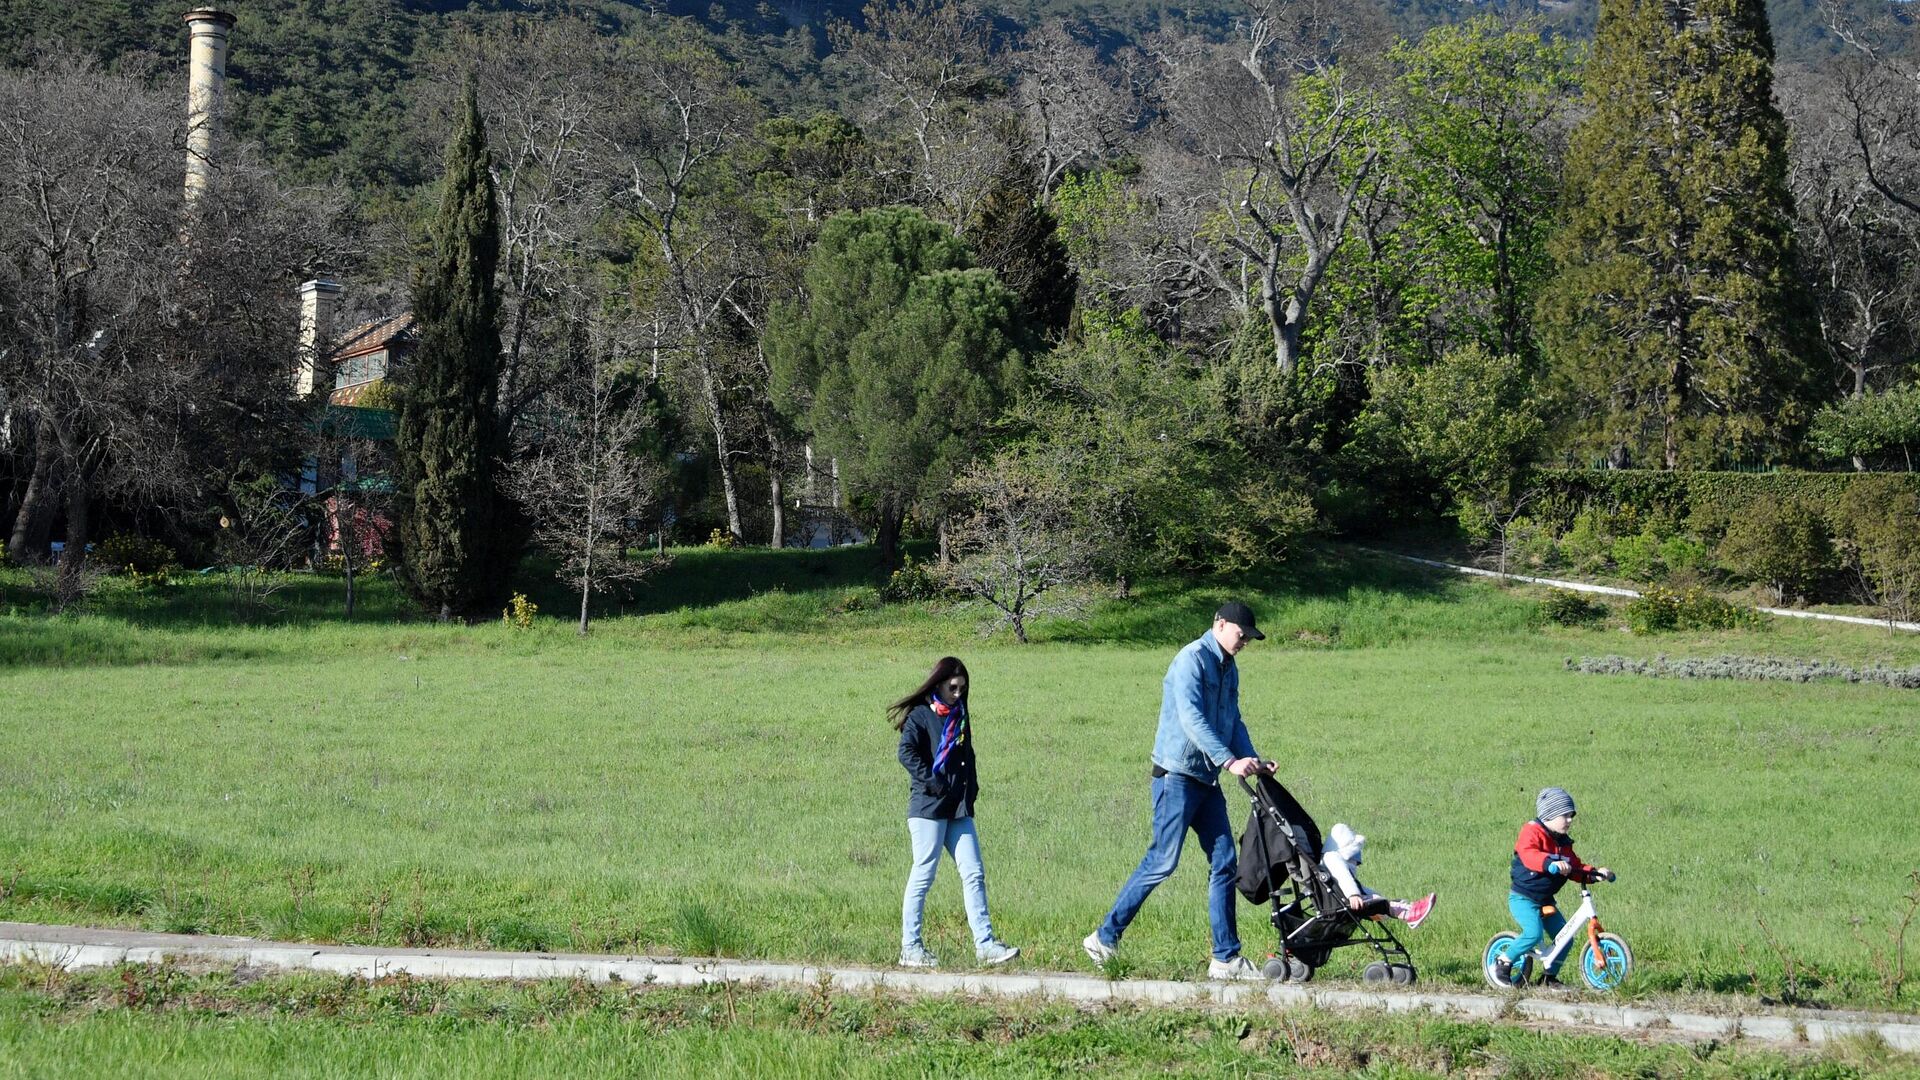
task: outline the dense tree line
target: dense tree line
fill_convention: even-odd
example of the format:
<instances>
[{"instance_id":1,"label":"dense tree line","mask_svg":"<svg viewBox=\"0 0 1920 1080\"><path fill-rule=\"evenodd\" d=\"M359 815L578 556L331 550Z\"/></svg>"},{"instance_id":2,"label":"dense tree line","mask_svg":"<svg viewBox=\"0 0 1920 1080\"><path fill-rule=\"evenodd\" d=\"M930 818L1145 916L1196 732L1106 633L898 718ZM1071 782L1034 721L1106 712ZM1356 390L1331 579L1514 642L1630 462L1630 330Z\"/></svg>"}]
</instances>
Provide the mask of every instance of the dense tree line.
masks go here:
<instances>
[{"instance_id":1,"label":"dense tree line","mask_svg":"<svg viewBox=\"0 0 1920 1080\"><path fill-rule=\"evenodd\" d=\"M444 615L493 605L502 577L479 553L496 539L541 533L586 502L534 505L527 462L559 484L555 447L582 431L618 431L565 475L592 478L621 453L654 463L618 484L626 512L584 529L580 560L641 522L777 545L800 533L802 491L830 486L891 557L904 530L936 537L958 588L1003 588L980 562L1041 525L1075 543L1022 542L1028 558L1124 581L1167 568L1237 566L1276 556L1309 529L1447 510L1477 532L1500 532L1526 512L1525 468L1566 459L1685 468L1766 462L1880 468L1907 460L1913 444L1914 267L1920 264L1920 111L1899 18L1829 9L1819 37L1840 56L1816 69L1781 63L1761 0L1605 0L1591 43L1529 12L1497 10L1461 22L1410 6L1241 0L1184 26L1134 11L1120 27L1071 20L1037 29L963 3L908 0L785 29L603 4L535 11L405 9L378 17L349 3L327 29L301 35L305 9L245 15L235 31L235 144L266 147L252 192L297 182L355 210L351 225L303 239L293 263L378 282L409 280L426 339L400 390L400 499L437 507L400 546L423 554L472 526L472 566L404 571ZM91 363L44 244L9 211L10 409L8 508L17 529L44 527L46 491L107 495L143 444L60 457L61 405L34 394L28 356ZM25 116L55 69L99 112L73 121L111 131L116 99L149 103L146 139L166 141L177 78L134 57L162 37L155 8L129 2L93 13L118 50L114 75L67 58L7 75ZM118 348L154 349L165 335L114 316ZM247 308L260 326L289 327L291 291ZM161 249L177 206L141 211L146 248ZM230 447L194 468L267 468L253 448ZM463 164L431 164L448 131L471 131ZM124 423L128 439L184 437ZM264 383L234 394L264 410ZM457 435L464 459L430 445Z\"/></svg>"}]
</instances>

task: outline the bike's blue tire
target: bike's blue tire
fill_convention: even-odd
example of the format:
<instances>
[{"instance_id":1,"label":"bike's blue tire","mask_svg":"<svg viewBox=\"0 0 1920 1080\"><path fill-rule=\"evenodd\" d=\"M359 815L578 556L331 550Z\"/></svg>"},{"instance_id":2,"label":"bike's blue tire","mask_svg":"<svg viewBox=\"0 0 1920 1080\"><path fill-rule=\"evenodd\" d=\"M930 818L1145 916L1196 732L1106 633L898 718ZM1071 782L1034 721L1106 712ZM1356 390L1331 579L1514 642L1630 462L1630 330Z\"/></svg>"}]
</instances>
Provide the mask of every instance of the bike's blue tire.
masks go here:
<instances>
[{"instance_id":1,"label":"bike's blue tire","mask_svg":"<svg viewBox=\"0 0 1920 1080\"><path fill-rule=\"evenodd\" d=\"M1599 940L1601 955L1597 963L1593 948L1585 943L1581 946L1580 968L1583 979L1594 990L1605 992L1614 990L1623 984L1631 972L1633 961L1632 952L1623 938L1611 933L1602 933Z\"/></svg>"},{"instance_id":2,"label":"bike's blue tire","mask_svg":"<svg viewBox=\"0 0 1920 1080\"><path fill-rule=\"evenodd\" d=\"M1511 971L1511 981L1504 984L1495 977L1493 964L1507 943L1516 939L1518 935L1513 931L1503 931L1493 936L1483 952L1482 965L1483 976L1489 985L1495 989L1510 990L1525 984L1533 962L1531 953L1514 964Z\"/></svg>"}]
</instances>

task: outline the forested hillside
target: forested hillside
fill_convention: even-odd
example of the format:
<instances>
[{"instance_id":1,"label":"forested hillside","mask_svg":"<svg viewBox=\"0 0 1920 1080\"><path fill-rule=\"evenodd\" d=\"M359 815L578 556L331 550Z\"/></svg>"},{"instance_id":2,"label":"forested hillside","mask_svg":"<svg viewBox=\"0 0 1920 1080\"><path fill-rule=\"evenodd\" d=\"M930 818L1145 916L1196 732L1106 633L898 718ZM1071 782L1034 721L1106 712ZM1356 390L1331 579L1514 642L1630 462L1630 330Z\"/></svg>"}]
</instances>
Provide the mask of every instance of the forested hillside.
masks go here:
<instances>
[{"instance_id":1,"label":"forested hillside","mask_svg":"<svg viewBox=\"0 0 1920 1080\"><path fill-rule=\"evenodd\" d=\"M233 129L267 147L281 172L304 179L335 179L355 187L417 184L427 177L436 138L412 130L422 80L430 77L462 32L507 19L586 15L608 36L621 36L653 5L611 0L575 3L499 0L236 0L225 5L238 16L230 60ZM664 10L697 19L746 84L777 112L803 112L841 105L831 71L821 63L830 51L826 28L836 21L861 22L861 0L720 0L673 0ZM0 0L0 63L16 67L53 42L124 65L155 64L171 75L184 52L183 0ZM1224 33L1245 7L1236 0L1199 0L1191 5L1142 0L1012 0L982 5L1002 35L1064 20L1110 46L1145 40L1158 31L1200 26ZM1580 40L1591 36L1599 0L1362 0L1376 6L1380 24L1403 37L1486 12L1539 18L1544 25ZM1884 0L1769 0L1767 6L1782 61L1817 60L1838 48L1822 8L1863 13L1885 10Z\"/></svg>"}]
</instances>

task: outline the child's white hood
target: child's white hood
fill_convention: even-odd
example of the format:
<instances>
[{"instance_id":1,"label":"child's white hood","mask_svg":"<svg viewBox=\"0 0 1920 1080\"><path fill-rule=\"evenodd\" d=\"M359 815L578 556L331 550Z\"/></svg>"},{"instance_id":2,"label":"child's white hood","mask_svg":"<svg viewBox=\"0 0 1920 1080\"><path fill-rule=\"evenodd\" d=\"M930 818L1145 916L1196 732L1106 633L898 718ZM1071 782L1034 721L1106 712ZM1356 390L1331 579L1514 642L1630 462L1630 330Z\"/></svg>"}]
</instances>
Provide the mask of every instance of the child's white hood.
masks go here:
<instances>
[{"instance_id":1,"label":"child's white hood","mask_svg":"<svg viewBox=\"0 0 1920 1080\"><path fill-rule=\"evenodd\" d=\"M1335 823L1328 836L1330 849L1351 865L1357 865L1361 863L1366 836L1355 833L1346 823Z\"/></svg>"}]
</instances>

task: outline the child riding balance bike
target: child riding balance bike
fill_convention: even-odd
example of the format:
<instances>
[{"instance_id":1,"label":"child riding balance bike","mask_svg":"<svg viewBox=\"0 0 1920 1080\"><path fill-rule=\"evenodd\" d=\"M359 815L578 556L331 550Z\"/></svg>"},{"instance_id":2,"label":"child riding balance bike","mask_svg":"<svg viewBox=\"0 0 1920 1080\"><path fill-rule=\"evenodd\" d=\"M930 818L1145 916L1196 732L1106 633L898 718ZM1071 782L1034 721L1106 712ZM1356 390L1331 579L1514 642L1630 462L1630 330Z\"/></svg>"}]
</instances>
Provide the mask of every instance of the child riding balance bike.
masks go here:
<instances>
[{"instance_id":1,"label":"child riding balance bike","mask_svg":"<svg viewBox=\"0 0 1920 1080\"><path fill-rule=\"evenodd\" d=\"M1522 826L1512 858L1509 909L1521 930L1496 933L1483 952L1483 970L1490 985L1505 990L1525 986L1536 963L1543 973L1539 984L1545 989L1564 989L1556 974L1574 949L1579 948L1579 970L1588 987L1609 992L1624 983L1634 961L1627 943L1617 935L1603 931L1589 884L1617 879L1611 869L1583 864L1574 853L1568 832L1576 810L1571 796L1562 788L1550 787L1538 793L1535 818ZM1554 904L1554 896L1568 879L1581 882L1582 903L1570 921ZM1550 937L1550 945L1544 952L1538 947Z\"/></svg>"}]
</instances>

